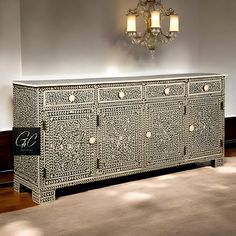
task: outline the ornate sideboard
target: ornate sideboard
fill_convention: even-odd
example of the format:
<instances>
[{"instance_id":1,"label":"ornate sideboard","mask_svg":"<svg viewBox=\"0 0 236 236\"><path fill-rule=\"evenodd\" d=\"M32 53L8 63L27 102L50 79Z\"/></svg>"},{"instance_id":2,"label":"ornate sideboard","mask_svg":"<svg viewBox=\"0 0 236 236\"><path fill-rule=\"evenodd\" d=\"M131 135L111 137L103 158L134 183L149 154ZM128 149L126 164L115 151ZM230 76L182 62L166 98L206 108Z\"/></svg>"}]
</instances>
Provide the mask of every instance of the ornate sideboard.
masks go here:
<instances>
[{"instance_id":1,"label":"ornate sideboard","mask_svg":"<svg viewBox=\"0 0 236 236\"><path fill-rule=\"evenodd\" d=\"M35 81L14 81L14 127L40 127L41 139L40 156L14 156L14 187L16 191L21 191L25 187L31 189L33 201L39 204L41 203L55 200L55 191L59 188L122 176L192 163L210 161L212 166L216 167L222 165L224 160L224 94L225 74L181 74L177 75L167 75L120 78Z\"/></svg>"}]
</instances>

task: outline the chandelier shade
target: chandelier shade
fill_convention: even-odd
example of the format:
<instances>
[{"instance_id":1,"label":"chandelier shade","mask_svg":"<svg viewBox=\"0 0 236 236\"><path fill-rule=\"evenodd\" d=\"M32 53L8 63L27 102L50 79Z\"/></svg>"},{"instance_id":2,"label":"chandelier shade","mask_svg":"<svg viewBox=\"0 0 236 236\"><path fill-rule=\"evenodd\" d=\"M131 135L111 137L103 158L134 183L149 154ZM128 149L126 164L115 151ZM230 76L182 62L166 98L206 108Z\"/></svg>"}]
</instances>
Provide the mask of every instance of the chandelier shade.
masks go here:
<instances>
[{"instance_id":1,"label":"chandelier shade","mask_svg":"<svg viewBox=\"0 0 236 236\"><path fill-rule=\"evenodd\" d=\"M129 9L127 14L127 34L133 44L144 46L151 52L152 56L157 48L158 49L162 44L165 44L172 40L176 38L177 34L179 31L179 17L172 8L166 9L163 5L161 0L139 0L137 7L134 9ZM143 33L137 31L137 17L141 17L145 23L145 28ZM169 29L165 29L166 21L168 19Z\"/></svg>"}]
</instances>

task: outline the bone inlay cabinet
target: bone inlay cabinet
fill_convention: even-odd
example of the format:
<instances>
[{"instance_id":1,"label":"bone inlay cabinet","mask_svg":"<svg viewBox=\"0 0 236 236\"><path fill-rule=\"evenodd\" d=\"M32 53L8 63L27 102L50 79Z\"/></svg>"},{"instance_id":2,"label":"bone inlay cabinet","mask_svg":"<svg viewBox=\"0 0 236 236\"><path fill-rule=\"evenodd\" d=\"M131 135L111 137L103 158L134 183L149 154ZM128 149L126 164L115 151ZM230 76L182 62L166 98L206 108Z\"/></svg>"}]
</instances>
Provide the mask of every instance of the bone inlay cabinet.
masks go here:
<instances>
[{"instance_id":1,"label":"bone inlay cabinet","mask_svg":"<svg viewBox=\"0 0 236 236\"><path fill-rule=\"evenodd\" d=\"M18 81L14 82L14 127L40 127L40 156L14 156L14 187L16 191L21 191L26 187L32 190L32 197L34 202L41 203L55 200L56 190L60 188L96 181L192 163L210 161L212 166L216 167L222 165L224 160L224 94L225 74L178 74L176 75L163 75L120 78L57 80L44 80Z\"/></svg>"}]
</instances>

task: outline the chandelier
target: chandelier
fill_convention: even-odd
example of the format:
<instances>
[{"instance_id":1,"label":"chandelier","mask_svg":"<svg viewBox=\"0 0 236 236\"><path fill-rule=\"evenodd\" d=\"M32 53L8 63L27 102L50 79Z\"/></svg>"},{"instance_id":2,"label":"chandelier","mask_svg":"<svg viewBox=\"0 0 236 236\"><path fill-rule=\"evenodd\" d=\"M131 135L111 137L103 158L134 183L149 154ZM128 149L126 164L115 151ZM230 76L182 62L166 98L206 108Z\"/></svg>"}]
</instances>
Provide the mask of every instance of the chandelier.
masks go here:
<instances>
[{"instance_id":1,"label":"chandelier","mask_svg":"<svg viewBox=\"0 0 236 236\"><path fill-rule=\"evenodd\" d=\"M163 44L165 44L170 41L176 38L177 33L179 30L179 17L175 13L175 12L172 8L166 9L163 5L161 0L139 0L137 7L134 9L129 9L127 15L127 34L133 44L138 45L144 46L150 51L153 56L155 51L155 50ZM138 17L142 17L145 24L145 28L143 33L137 32L136 25L136 21ZM164 29L166 25L166 19L169 20L169 29Z\"/></svg>"}]
</instances>

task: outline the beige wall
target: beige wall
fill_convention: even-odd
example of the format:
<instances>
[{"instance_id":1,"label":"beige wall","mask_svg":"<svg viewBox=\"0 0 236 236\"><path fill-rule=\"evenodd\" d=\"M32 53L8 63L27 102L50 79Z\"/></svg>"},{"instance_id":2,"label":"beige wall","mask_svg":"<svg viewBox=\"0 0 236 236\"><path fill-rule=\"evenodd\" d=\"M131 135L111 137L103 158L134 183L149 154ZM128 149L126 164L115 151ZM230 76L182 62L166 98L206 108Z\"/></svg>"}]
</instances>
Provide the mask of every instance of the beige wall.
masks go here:
<instances>
[{"instance_id":1,"label":"beige wall","mask_svg":"<svg viewBox=\"0 0 236 236\"><path fill-rule=\"evenodd\" d=\"M22 56L23 68L23 76L31 76L40 75L44 76L51 75L56 78L56 75L65 74L69 77L72 76L99 76L137 74L142 74L186 72L195 70L198 71L197 65L198 59L198 17L199 14L197 0L188 1L184 0L173 0L165 1L165 5L172 7L180 14L181 22L181 33L175 41L162 47L153 60L151 58L147 50L136 46L132 46L125 35L126 25L126 13L129 8L134 8L137 4L137 0L85 0L21 0L21 7Z\"/></svg>"},{"instance_id":2,"label":"beige wall","mask_svg":"<svg viewBox=\"0 0 236 236\"><path fill-rule=\"evenodd\" d=\"M236 16L235 12L236 8L236 0L226 0L228 1L220 0L204 0L204 4L201 5L201 15L200 48L200 67L205 71L211 71L222 73L227 73L229 76L226 82L226 116L236 116L236 48L236 29L235 24L236 20Z\"/></svg>"},{"instance_id":3,"label":"beige wall","mask_svg":"<svg viewBox=\"0 0 236 236\"><path fill-rule=\"evenodd\" d=\"M21 63L20 40L20 21L19 0L0 0L0 76L1 74L0 83L0 130L9 130L12 126L12 80L20 79L21 73Z\"/></svg>"}]
</instances>

